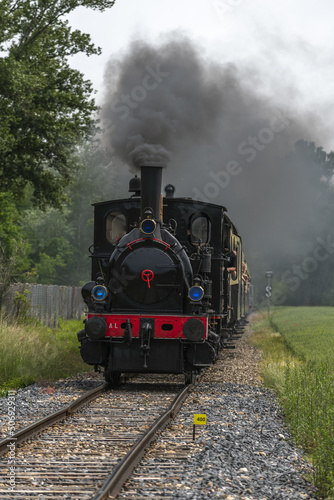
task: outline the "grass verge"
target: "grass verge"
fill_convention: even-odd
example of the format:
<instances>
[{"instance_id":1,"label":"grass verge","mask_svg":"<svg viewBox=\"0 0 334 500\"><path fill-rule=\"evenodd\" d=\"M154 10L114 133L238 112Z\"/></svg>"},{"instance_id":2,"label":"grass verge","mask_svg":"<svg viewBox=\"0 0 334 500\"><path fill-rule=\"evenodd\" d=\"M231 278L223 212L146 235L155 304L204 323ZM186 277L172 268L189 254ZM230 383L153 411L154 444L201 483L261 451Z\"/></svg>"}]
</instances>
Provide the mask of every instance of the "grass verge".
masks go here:
<instances>
[{"instance_id":1,"label":"grass verge","mask_svg":"<svg viewBox=\"0 0 334 500\"><path fill-rule=\"evenodd\" d=\"M304 448L310 457L314 466L314 482L323 496L329 499L334 499L334 346L332 342L334 335L334 308L292 308L284 307L274 312L268 321L265 313L259 313L252 323L253 334L250 342L263 352L261 372L265 384L276 391L285 412L286 420L297 443Z\"/></svg>"},{"instance_id":2,"label":"grass verge","mask_svg":"<svg viewBox=\"0 0 334 500\"><path fill-rule=\"evenodd\" d=\"M8 390L26 386L34 382L43 380L52 381L78 373L87 371L87 366L83 363L79 351L79 345L76 334L82 327L82 322L73 320L69 321L61 320L59 329L52 330L35 321L13 322L0 317L0 396L6 395Z\"/></svg>"}]
</instances>

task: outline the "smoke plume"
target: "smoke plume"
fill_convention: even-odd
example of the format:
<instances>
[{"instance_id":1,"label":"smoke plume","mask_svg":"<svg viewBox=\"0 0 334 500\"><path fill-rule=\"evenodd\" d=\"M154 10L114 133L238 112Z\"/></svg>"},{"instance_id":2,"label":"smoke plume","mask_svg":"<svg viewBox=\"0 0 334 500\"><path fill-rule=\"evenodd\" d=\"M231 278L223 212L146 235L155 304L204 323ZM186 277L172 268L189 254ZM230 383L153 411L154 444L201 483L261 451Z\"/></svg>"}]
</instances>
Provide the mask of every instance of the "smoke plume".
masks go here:
<instances>
[{"instance_id":1,"label":"smoke plume","mask_svg":"<svg viewBox=\"0 0 334 500\"><path fill-rule=\"evenodd\" d=\"M104 143L110 154L119 157L124 163L135 168L141 163L154 162L168 166L164 171L164 182L176 185L177 196L190 196L207 202L224 205L243 236L247 252L265 263L292 256L312 245L312 241L321 231L319 224L311 229L311 223L323 208L319 193L321 173L312 162L298 162L293 154L295 142L301 139L320 141L317 132L317 120L309 113L294 109L292 101L275 100L276 91L272 88L272 98L261 92L261 76L251 67L238 67L233 64L220 64L209 59L202 48L183 34L173 33L159 44L153 45L137 39L121 57L111 58L105 72L105 98L101 113L104 130ZM296 98L297 91L291 88L291 97Z\"/></svg>"}]
</instances>

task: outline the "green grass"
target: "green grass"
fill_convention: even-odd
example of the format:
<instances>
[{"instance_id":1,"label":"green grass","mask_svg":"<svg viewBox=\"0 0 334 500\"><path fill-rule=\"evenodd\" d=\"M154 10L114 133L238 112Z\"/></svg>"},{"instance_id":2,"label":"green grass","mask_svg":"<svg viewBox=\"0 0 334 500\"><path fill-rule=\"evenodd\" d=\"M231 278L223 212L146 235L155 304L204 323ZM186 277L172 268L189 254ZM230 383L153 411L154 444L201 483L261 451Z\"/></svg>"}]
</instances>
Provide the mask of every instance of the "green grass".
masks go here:
<instances>
[{"instance_id":1,"label":"green grass","mask_svg":"<svg viewBox=\"0 0 334 500\"><path fill-rule=\"evenodd\" d=\"M55 330L48 328L35 321L9 321L0 316L0 395L6 394L8 390L22 387L36 381L51 381L70 376L76 373L87 371L87 366L83 363L79 351L79 345L76 334L82 327L82 321L60 321L60 327Z\"/></svg>"},{"instance_id":2,"label":"green grass","mask_svg":"<svg viewBox=\"0 0 334 500\"><path fill-rule=\"evenodd\" d=\"M334 365L334 308L330 307L288 307L278 309L270 318L271 324L276 331L280 332L284 339L288 348L297 356L301 357L304 361L320 362L328 360Z\"/></svg>"},{"instance_id":3,"label":"green grass","mask_svg":"<svg viewBox=\"0 0 334 500\"><path fill-rule=\"evenodd\" d=\"M320 492L327 498L334 498L334 336L334 308L326 307L311 308L299 307L282 307L275 310L269 321L264 314L259 314L252 325L254 332L251 342L263 351L263 358L261 373L266 385L276 390L285 411L286 420L297 443L303 447L311 458L315 470L314 481Z\"/></svg>"},{"instance_id":4,"label":"green grass","mask_svg":"<svg viewBox=\"0 0 334 500\"><path fill-rule=\"evenodd\" d=\"M260 370L264 382L266 386L275 390L280 393L284 389L285 379L285 371L288 365L293 366L301 363L300 359L293 354L287 346L281 334L272 328L265 312L262 314L257 314L256 319L252 321L252 327L253 333L251 339L251 343L260 349L263 354L263 359Z\"/></svg>"}]
</instances>

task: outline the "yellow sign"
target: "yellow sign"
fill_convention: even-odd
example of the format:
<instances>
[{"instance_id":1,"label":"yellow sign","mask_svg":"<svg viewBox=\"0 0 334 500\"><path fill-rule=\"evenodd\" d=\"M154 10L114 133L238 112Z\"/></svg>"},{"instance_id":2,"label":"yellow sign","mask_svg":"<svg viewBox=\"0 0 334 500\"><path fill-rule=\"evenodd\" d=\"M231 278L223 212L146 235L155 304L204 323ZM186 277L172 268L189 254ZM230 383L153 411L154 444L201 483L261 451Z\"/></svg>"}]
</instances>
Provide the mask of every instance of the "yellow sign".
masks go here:
<instances>
[{"instance_id":1,"label":"yellow sign","mask_svg":"<svg viewBox=\"0 0 334 500\"><path fill-rule=\"evenodd\" d=\"M194 414L193 424L196 425L206 425L206 414Z\"/></svg>"}]
</instances>

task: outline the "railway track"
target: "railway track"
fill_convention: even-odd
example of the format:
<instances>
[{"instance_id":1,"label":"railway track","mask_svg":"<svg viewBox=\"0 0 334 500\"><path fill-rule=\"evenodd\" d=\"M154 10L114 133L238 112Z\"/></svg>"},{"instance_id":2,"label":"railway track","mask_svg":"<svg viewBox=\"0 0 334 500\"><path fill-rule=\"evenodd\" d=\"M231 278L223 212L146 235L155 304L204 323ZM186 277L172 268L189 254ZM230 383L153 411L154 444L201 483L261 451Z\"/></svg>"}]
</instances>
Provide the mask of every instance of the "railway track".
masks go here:
<instances>
[{"instance_id":1,"label":"railway track","mask_svg":"<svg viewBox=\"0 0 334 500\"><path fill-rule=\"evenodd\" d=\"M107 391L107 383L80 398L67 407L33 424L0 442L0 453L3 457L0 462L0 496L4 499L28 499L35 498L56 499L101 500L117 494L122 485L142 456L146 448L160 430L165 427L176 414L192 387L173 383L166 383L155 376L155 384L142 378L132 382L127 382L119 388ZM10 475L9 454L14 448L15 475L12 490L8 481ZM9 443L14 443L13 448L8 447Z\"/></svg>"},{"instance_id":2,"label":"railway track","mask_svg":"<svg viewBox=\"0 0 334 500\"><path fill-rule=\"evenodd\" d=\"M0 457L6 454L8 450L8 444L15 441L16 445L26 441L31 437L57 422L65 419L76 412L82 407L101 395L105 391L109 388L109 384L102 384L102 385L92 390L81 396L63 408L45 417L38 419L29 425L24 427L14 434L6 437L0 440Z\"/></svg>"},{"instance_id":3,"label":"railway track","mask_svg":"<svg viewBox=\"0 0 334 500\"><path fill-rule=\"evenodd\" d=\"M52 413L67 407L82 396L95 389L103 384L101 377L91 373L86 373L70 379L62 380L49 384L33 384L33 385L14 392L15 404L15 432L22 430L38 420L41 420ZM8 408L9 398L0 398L0 443L9 433Z\"/></svg>"}]
</instances>

